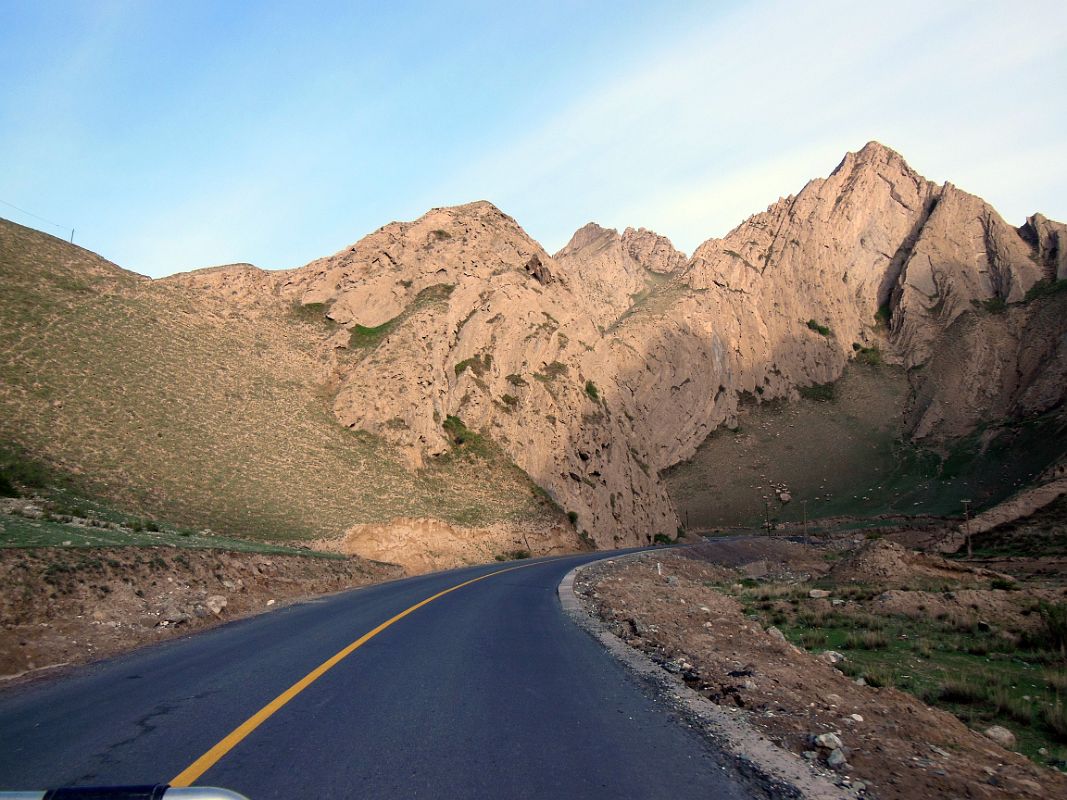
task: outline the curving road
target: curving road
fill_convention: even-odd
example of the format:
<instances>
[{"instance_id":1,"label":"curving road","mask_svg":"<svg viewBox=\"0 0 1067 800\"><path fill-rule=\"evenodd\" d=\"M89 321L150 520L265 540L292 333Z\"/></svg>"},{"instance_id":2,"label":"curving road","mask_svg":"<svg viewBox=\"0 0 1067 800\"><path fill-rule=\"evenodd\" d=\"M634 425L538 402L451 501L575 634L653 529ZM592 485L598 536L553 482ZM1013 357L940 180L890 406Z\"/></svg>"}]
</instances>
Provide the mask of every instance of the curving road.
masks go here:
<instances>
[{"instance_id":1,"label":"curving road","mask_svg":"<svg viewBox=\"0 0 1067 800\"><path fill-rule=\"evenodd\" d=\"M562 613L555 591L560 580L573 566L605 555L587 555L469 568L397 581L301 603L79 669L60 678L0 692L0 789L41 788L59 785L168 782L223 786L258 800L328 798L742 798L750 795L717 753L645 691L638 680ZM478 578L411 611L368 639L251 729L244 723L314 669L390 619L442 591ZM223 748L203 757L236 729Z\"/></svg>"}]
</instances>

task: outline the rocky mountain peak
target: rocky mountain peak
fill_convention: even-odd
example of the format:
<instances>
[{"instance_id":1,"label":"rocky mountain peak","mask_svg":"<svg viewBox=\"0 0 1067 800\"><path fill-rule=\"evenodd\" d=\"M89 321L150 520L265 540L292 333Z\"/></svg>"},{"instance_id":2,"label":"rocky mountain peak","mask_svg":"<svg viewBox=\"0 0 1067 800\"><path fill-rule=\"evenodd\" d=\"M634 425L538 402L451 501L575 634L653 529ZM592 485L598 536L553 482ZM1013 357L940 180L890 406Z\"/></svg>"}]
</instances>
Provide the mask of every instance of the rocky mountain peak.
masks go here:
<instances>
[{"instance_id":1,"label":"rocky mountain peak","mask_svg":"<svg viewBox=\"0 0 1067 800\"><path fill-rule=\"evenodd\" d=\"M676 249L668 238L646 229L627 227L621 237L623 246L628 254L646 269L655 273L666 274L675 272L683 268L689 260L684 253Z\"/></svg>"},{"instance_id":2,"label":"rocky mountain peak","mask_svg":"<svg viewBox=\"0 0 1067 800\"><path fill-rule=\"evenodd\" d=\"M977 196L925 180L889 147L873 142L846 156L836 170L746 220L724 237L706 240L688 260L668 239L644 228L612 229L590 222L552 257L509 216L487 201L433 209L415 221L388 224L343 250L275 278L246 267L196 274L175 280L216 284L224 291L259 281L276 303L322 304L335 324L325 341L335 417L344 426L374 434L419 467L453 446L445 423L489 436L602 546L642 543L676 531L678 520L659 472L691 456L711 432L737 420L740 398L795 398L801 388L834 382L857 353L879 353L887 362L935 366L908 371L915 390L906 433L919 437L960 436L974 429L988 409L1048 409L1063 401L1067 338L1041 334L1042 361L1023 364L1022 336L1061 324L1029 323L1028 294L1036 283L1067 272L1067 227L1037 215L1013 229ZM967 374L943 380L956 363L969 365ZM1054 375L1046 364L1064 365Z\"/></svg>"},{"instance_id":3,"label":"rocky mountain peak","mask_svg":"<svg viewBox=\"0 0 1067 800\"><path fill-rule=\"evenodd\" d=\"M574 255L581 252L587 252L591 249L600 249L609 247L620 238L617 230L603 227L597 223L591 221L577 230L565 246L555 254L556 258Z\"/></svg>"}]
</instances>

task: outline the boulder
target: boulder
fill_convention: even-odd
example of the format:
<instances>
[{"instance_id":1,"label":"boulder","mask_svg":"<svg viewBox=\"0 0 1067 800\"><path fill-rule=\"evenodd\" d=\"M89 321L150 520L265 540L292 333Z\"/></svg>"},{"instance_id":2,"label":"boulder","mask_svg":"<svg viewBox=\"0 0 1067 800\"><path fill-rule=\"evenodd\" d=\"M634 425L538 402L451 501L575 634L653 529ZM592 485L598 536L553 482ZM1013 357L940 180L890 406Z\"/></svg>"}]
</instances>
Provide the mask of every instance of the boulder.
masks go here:
<instances>
[{"instance_id":1,"label":"boulder","mask_svg":"<svg viewBox=\"0 0 1067 800\"><path fill-rule=\"evenodd\" d=\"M988 728L983 732L985 736L1006 749L1010 750L1014 750L1016 745L1016 737L1011 731L1002 726L995 725Z\"/></svg>"},{"instance_id":2,"label":"boulder","mask_svg":"<svg viewBox=\"0 0 1067 800\"><path fill-rule=\"evenodd\" d=\"M815 735L812 740L815 746L828 750L835 750L843 747L842 741L838 735L832 732Z\"/></svg>"},{"instance_id":3,"label":"boulder","mask_svg":"<svg viewBox=\"0 0 1067 800\"><path fill-rule=\"evenodd\" d=\"M221 616L222 612L226 607L228 602L226 597L221 595L211 595L206 598L205 604L209 611L216 616Z\"/></svg>"},{"instance_id":4,"label":"boulder","mask_svg":"<svg viewBox=\"0 0 1067 800\"><path fill-rule=\"evenodd\" d=\"M831 665L835 665L847 660L843 654L836 651L828 650L820 653L818 657L823 661Z\"/></svg>"}]
</instances>

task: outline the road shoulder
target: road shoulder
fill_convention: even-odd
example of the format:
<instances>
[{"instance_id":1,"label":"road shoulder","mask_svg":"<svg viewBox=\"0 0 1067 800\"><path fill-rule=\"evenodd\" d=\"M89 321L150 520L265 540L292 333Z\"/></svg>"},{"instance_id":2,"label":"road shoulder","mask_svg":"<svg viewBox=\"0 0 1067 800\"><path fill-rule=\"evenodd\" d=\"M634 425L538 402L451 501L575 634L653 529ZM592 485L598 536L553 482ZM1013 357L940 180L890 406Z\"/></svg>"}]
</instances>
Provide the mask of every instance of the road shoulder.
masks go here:
<instances>
[{"instance_id":1,"label":"road shoulder","mask_svg":"<svg viewBox=\"0 0 1067 800\"><path fill-rule=\"evenodd\" d=\"M580 565L566 574L557 589L562 610L568 617L600 643L613 656L708 739L714 747L729 756L740 774L771 798L807 798L811 800L847 800L861 796L856 790L835 785L831 779L816 773L798 756L777 746L747 723L741 710L732 711L712 703L688 687L681 678L666 671L640 651L631 647L611 632L601 619L589 610L575 591L574 583L579 573L597 565L609 565L622 558L653 558L659 554L635 553Z\"/></svg>"}]
</instances>

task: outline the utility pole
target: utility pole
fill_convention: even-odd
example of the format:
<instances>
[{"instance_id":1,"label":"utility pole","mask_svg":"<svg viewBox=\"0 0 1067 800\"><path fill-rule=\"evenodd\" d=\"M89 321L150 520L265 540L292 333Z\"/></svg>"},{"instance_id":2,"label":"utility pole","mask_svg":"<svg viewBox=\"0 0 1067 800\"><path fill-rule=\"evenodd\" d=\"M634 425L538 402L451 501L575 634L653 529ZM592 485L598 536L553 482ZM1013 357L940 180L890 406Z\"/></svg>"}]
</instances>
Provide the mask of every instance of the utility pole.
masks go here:
<instances>
[{"instance_id":1,"label":"utility pole","mask_svg":"<svg viewBox=\"0 0 1067 800\"><path fill-rule=\"evenodd\" d=\"M805 545L810 544L808 535L807 518L807 499L801 501L803 518L803 534Z\"/></svg>"},{"instance_id":2,"label":"utility pole","mask_svg":"<svg viewBox=\"0 0 1067 800\"><path fill-rule=\"evenodd\" d=\"M969 507L972 501L968 499L961 501L964 508L964 515L965 519L964 526L964 531L966 539L968 559L969 558L973 557L973 549L972 540L969 523Z\"/></svg>"},{"instance_id":3,"label":"utility pole","mask_svg":"<svg viewBox=\"0 0 1067 800\"><path fill-rule=\"evenodd\" d=\"M765 499L765 526L768 536L772 535L771 534L771 528L769 508L769 499Z\"/></svg>"},{"instance_id":4,"label":"utility pole","mask_svg":"<svg viewBox=\"0 0 1067 800\"><path fill-rule=\"evenodd\" d=\"M72 245L73 241L75 229L73 227L72 230L70 238L70 242Z\"/></svg>"}]
</instances>

